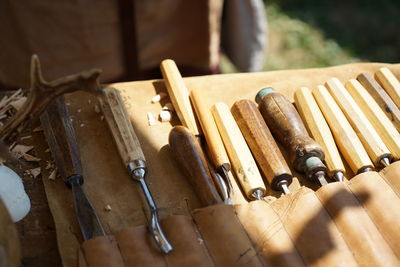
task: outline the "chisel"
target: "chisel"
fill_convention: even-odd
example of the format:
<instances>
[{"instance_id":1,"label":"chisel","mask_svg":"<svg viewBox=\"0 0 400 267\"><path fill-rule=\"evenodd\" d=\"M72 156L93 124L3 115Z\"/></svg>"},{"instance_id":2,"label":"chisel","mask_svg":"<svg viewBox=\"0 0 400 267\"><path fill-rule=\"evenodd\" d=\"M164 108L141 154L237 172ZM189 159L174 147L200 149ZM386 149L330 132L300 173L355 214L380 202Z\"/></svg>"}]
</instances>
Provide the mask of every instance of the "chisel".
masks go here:
<instances>
[{"instance_id":1,"label":"chisel","mask_svg":"<svg viewBox=\"0 0 400 267\"><path fill-rule=\"evenodd\" d=\"M358 74L357 79L361 84L375 100L383 111L384 111L386 115L392 122L398 131L400 131L400 110L393 101L383 88L379 85L377 81L373 79L369 73L363 73L359 75Z\"/></svg>"},{"instance_id":2,"label":"chisel","mask_svg":"<svg viewBox=\"0 0 400 267\"><path fill-rule=\"evenodd\" d=\"M382 86L392 99L395 104L399 107L400 107L400 82L388 68L383 67L378 70L375 74L375 78L381 86Z\"/></svg>"},{"instance_id":3,"label":"chisel","mask_svg":"<svg viewBox=\"0 0 400 267\"><path fill-rule=\"evenodd\" d=\"M235 102L231 109L232 114L236 121L250 149L262 172L266 178L268 183L272 189L284 192L286 194L290 193L288 187L292 181L292 174L286 162L262 116L257 108L256 104L252 101L248 100L242 100Z\"/></svg>"},{"instance_id":4,"label":"chisel","mask_svg":"<svg viewBox=\"0 0 400 267\"><path fill-rule=\"evenodd\" d=\"M391 122L386 116L374 99L358 81L354 79L351 79L344 85L360 108L364 113L386 145L392 154L394 160L398 160L400 157L400 135L399 133Z\"/></svg>"},{"instance_id":5,"label":"chisel","mask_svg":"<svg viewBox=\"0 0 400 267\"><path fill-rule=\"evenodd\" d=\"M313 139L320 145L325 153L325 161L330 175L337 181L343 181L344 179L345 168L331 132L328 125L311 92L308 88L303 87L295 91L294 98L297 109L306 126L308 131Z\"/></svg>"},{"instance_id":6,"label":"chisel","mask_svg":"<svg viewBox=\"0 0 400 267\"><path fill-rule=\"evenodd\" d=\"M354 174L360 173L373 170L373 165L366 151L356 133L335 101L325 86L320 85L313 89L312 93L330 128L334 137L336 143L340 151L344 158L350 166Z\"/></svg>"},{"instance_id":7,"label":"chisel","mask_svg":"<svg viewBox=\"0 0 400 267\"><path fill-rule=\"evenodd\" d=\"M228 106L224 103L215 103L211 109L220 134L229 157L234 171L244 192L248 198L253 200L256 199L261 200L266 194L266 188L263 181L255 161L244 139L242 134L231 113Z\"/></svg>"},{"instance_id":8,"label":"chisel","mask_svg":"<svg viewBox=\"0 0 400 267\"><path fill-rule=\"evenodd\" d=\"M223 147L217 130L216 129L215 123L210 115L209 107L204 102L199 91L194 92L191 97L199 120L202 128L198 127L198 126L189 96L189 91L185 84L177 66L173 60L168 59L162 61L160 66L168 93L180 120L183 126L187 127L198 139L199 143L202 144L201 135L202 135L201 128L204 129L204 134L211 158L217 172L213 172L219 191L227 204L231 202L232 186L228 174L230 168L230 164Z\"/></svg>"},{"instance_id":9,"label":"chisel","mask_svg":"<svg viewBox=\"0 0 400 267\"><path fill-rule=\"evenodd\" d=\"M146 182L145 177L147 173L147 169L144 155L137 137L127 113L122 99L118 91L113 88L109 87L103 89L98 97L102 111L113 137L121 158L132 179L139 183L141 190L142 190L150 210L149 229L158 246L162 252L169 253L173 249L172 247L163 233L159 223L157 207Z\"/></svg>"},{"instance_id":10,"label":"chisel","mask_svg":"<svg viewBox=\"0 0 400 267\"><path fill-rule=\"evenodd\" d=\"M190 130L183 126L174 126L169 135L169 143L171 150L180 166L183 170L186 177L192 186L203 205L206 206L222 203L222 200L215 187L207 164L205 156L196 138Z\"/></svg>"},{"instance_id":11,"label":"chisel","mask_svg":"<svg viewBox=\"0 0 400 267\"><path fill-rule=\"evenodd\" d=\"M344 86L337 78L331 78L326 83L327 88L337 103L356 132L375 166L382 166L384 167L389 165L392 158L392 155L376 131L366 117Z\"/></svg>"},{"instance_id":12,"label":"chisel","mask_svg":"<svg viewBox=\"0 0 400 267\"><path fill-rule=\"evenodd\" d=\"M72 189L74 201L75 211L84 241L92 238L105 235L102 225L94 209L82 188L84 181L78 147L76 140L74 131L63 96L60 96L50 104L40 118L43 130L50 148L51 152L59 173L68 187Z\"/></svg>"},{"instance_id":13,"label":"chisel","mask_svg":"<svg viewBox=\"0 0 400 267\"><path fill-rule=\"evenodd\" d=\"M291 161L294 167L298 172L305 173L308 179L316 181L322 186L327 185L326 175L327 169L323 162L325 156L322 149L309 135L300 117L292 103L286 97L281 94L276 92L273 88L269 87L259 91L256 97L256 101L259 105L259 109L262 115L273 135L280 143L286 147L290 155Z\"/></svg>"}]
</instances>

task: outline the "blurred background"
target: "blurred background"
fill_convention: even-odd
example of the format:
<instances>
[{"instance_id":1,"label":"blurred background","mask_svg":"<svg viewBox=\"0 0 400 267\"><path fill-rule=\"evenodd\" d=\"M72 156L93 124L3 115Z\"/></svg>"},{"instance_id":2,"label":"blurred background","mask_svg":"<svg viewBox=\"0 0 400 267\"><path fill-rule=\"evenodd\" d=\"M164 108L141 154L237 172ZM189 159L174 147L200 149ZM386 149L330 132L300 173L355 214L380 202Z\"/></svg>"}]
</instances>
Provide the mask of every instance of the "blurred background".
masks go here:
<instances>
[{"instance_id":1,"label":"blurred background","mask_svg":"<svg viewBox=\"0 0 400 267\"><path fill-rule=\"evenodd\" d=\"M304 0L300 1L290 0L270 0L264 1L268 22L268 46L263 71L282 69L291 69L329 66L362 61L396 63L400 62L400 36L399 32L400 22L400 0L384 0L380 1L362 0L337 1L321 0ZM237 70L226 57L222 56L220 66L223 73L237 72Z\"/></svg>"}]
</instances>

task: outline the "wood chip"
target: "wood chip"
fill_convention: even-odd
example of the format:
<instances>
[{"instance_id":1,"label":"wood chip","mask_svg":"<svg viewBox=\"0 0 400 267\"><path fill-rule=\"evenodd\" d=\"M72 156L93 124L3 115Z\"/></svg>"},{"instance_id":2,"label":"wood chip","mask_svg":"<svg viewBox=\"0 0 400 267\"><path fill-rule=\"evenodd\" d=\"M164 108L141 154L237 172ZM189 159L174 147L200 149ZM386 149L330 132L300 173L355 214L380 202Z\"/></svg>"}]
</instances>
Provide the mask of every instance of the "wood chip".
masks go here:
<instances>
[{"instance_id":1,"label":"wood chip","mask_svg":"<svg viewBox=\"0 0 400 267\"><path fill-rule=\"evenodd\" d=\"M156 120L153 113L151 112L147 112L148 125L151 126L156 125Z\"/></svg>"},{"instance_id":2,"label":"wood chip","mask_svg":"<svg viewBox=\"0 0 400 267\"><path fill-rule=\"evenodd\" d=\"M43 131L43 128L40 126L39 126L35 128L34 127L33 132L39 132Z\"/></svg>"},{"instance_id":3,"label":"wood chip","mask_svg":"<svg viewBox=\"0 0 400 267\"><path fill-rule=\"evenodd\" d=\"M48 178L49 180L53 180L54 181L56 177L57 173L57 168L53 169L53 170L50 174Z\"/></svg>"},{"instance_id":4,"label":"wood chip","mask_svg":"<svg viewBox=\"0 0 400 267\"><path fill-rule=\"evenodd\" d=\"M33 138L32 137L31 135L30 135L26 135L28 136L24 136L19 139L22 140Z\"/></svg>"},{"instance_id":5,"label":"wood chip","mask_svg":"<svg viewBox=\"0 0 400 267\"><path fill-rule=\"evenodd\" d=\"M29 146L17 144L16 146L11 149L11 152L19 158L22 157L23 154L25 154L34 148L34 146Z\"/></svg>"},{"instance_id":6,"label":"wood chip","mask_svg":"<svg viewBox=\"0 0 400 267\"><path fill-rule=\"evenodd\" d=\"M45 151L45 153L49 153L50 152L50 148L47 148Z\"/></svg>"},{"instance_id":7,"label":"wood chip","mask_svg":"<svg viewBox=\"0 0 400 267\"><path fill-rule=\"evenodd\" d=\"M86 124L82 123L81 122L80 127L84 127L85 125Z\"/></svg>"},{"instance_id":8,"label":"wood chip","mask_svg":"<svg viewBox=\"0 0 400 267\"><path fill-rule=\"evenodd\" d=\"M35 178L39 175L41 174L41 168L39 167L32 169L29 170L30 174L34 177L32 178Z\"/></svg>"},{"instance_id":9,"label":"wood chip","mask_svg":"<svg viewBox=\"0 0 400 267\"><path fill-rule=\"evenodd\" d=\"M112 210L111 206L108 204L104 207L105 211L109 211L108 212Z\"/></svg>"}]
</instances>

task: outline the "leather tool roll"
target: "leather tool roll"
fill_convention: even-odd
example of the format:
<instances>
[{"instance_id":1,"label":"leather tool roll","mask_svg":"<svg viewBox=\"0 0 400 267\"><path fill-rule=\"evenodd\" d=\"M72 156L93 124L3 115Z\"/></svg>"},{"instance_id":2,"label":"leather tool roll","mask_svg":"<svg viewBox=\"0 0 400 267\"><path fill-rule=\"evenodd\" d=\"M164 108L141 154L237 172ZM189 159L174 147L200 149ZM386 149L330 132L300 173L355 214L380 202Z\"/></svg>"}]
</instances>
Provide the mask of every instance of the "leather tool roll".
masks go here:
<instances>
[{"instance_id":1,"label":"leather tool roll","mask_svg":"<svg viewBox=\"0 0 400 267\"><path fill-rule=\"evenodd\" d=\"M400 178L399 180L400 174L400 161L398 161L391 164L387 167L380 171L380 175L388 182L391 187L396 193L400 198Z\"/></svg>"},{"instance_id":2,"label":"leather tool roll","mask_svg":"<svg viewBox=\"0 0 400 267\"><path fill-rule=\"evenodd\" d=\"M323 206L314 192L306 187L303 187L298 190L287 195L281 197L272 203L272 206L279 216L284 224L286 229L307 266L357 266L357 264L337 227Z\"/></svg>"},{"instance_id":3,"label":"leather tool roll","mask_svg":"<svg viewBox=\"0 0 400 267\"><path fill-rule=\"evenodd\" d=\"M326 209L329 213L353 254L359 265L368 266L398 266L400 263L388 244L387 243L357 199L351 192L344 182L331 183L318 189L316 194L323 204Z\"/></svg>"},{"instance_id":4,"label":"leather tool roll","mask_svg":"<svg viewBox=\"0 0 400 267\"><path fill-rule=\"evenodd\" d=\"M400 214L400 199L384 179L376 172L367 172L358 175L351 179L348 185L350 189L357 198L367 212L379 231L391 247L396 256L400 259L400 243L398 242L400 239Z\"/></svg>"}]
</instances>

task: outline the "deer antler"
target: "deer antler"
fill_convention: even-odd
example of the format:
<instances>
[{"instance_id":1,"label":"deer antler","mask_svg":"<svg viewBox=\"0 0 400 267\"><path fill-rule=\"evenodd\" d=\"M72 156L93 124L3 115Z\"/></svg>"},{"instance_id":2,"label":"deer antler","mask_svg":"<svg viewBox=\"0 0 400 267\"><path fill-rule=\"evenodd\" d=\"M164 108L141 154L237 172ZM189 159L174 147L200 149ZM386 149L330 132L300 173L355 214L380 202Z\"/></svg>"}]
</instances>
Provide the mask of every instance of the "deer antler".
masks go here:
<instances>
[{"instance_id":1,"label":"deer antler","mask_svg":"<svg viewBox=\"0 0 400 267\"><path fill-rule=\"evenodd\" d=\"M30 73L31 77L31 86L29 94L26 101L19 111L0 128L0 140L7 143L16 137L24 130L29 127L34 123L52 100L63 94L81 90L93 93L101 89L98 79L101 72L99 69L94 69L81 72L77 74L66 76L50 82L45 81L42 76L40 63L37 55L33 55L31 59L31 68Z\"/></svg>"}]
</instances>

